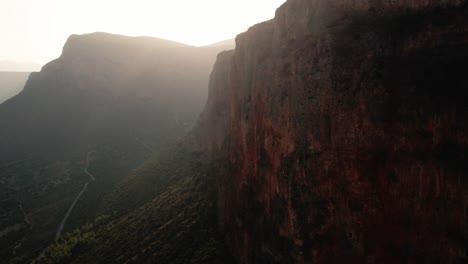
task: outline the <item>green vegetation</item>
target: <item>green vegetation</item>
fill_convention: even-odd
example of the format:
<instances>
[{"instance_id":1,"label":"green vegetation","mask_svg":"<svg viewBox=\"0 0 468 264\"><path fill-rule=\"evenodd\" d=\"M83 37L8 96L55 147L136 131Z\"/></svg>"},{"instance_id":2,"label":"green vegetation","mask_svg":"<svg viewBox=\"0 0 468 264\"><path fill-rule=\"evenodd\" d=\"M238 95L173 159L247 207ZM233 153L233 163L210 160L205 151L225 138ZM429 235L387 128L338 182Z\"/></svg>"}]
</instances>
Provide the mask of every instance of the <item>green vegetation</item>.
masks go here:
<instances>
[{"instance_id":1,"label":"green vegetation","mask_svg":"<svg viewBox=\"0 0 468 264\"><path fill-rule=\"evenodd\" d=\"M43 263L68 263L72 260L72 256L85 252L93 247L97 246L96 232L99 228L103 228L108 221L110 217L109 215L104 215L95 219L95 221L91 224L87 224L81 227L66 235L61 241L50 246L45 253L47 257L40 261Z\"/></svg>"},{"instance_id":2,"label":"green vegetation","mask_svg":"<svg viewBox=\"0 0 468 264\"><path fill-rule=\"evenodd\" d=\"M117 212L120 216L143 205L166 190L169 185L189 175L197 177L202 177L206 170L206 164L202 163L201 153L189 152L179 145L161 152L154 158L149 160L132 172L128 177L123 179L109 194L106 198L104 204L106 213L110 213Z\"/></svg>"},{"instance_id":3,"label":"green vegetation","mask_svg":"<svg viewBox=\"0 0 468 264\"><path fill-rule=\"evenodd\" d=\"M119 199L110 201L111 205L124 197L130 197L137 194L142 196L139 202L150 199L137 209L130 209L137 204L128 204L111 217L106 216L96 220L91 224L82 227L65 236L62 240L48 248L44 258L38 263L123 263L127 262L136 263L230 263L223 237L218 230L217 219L217 194L216 181L217 169L203 159L201 155L181 149L174 149L164 155L140 168L133 176L123 182L127 189L122 187L118 188Z\"/></svg>"}]
</instances>

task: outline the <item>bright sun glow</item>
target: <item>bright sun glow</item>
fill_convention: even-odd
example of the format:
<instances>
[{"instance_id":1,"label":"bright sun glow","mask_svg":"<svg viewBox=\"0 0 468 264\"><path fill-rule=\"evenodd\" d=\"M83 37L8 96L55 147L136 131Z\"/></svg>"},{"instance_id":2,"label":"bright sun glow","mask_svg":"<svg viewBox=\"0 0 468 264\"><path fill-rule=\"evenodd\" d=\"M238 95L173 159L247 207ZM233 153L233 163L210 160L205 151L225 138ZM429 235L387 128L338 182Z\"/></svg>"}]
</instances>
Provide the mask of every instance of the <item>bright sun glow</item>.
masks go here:
<instances>
[{"instance_id":1,"label":"bright sun glow","mask_svg":"<svg viewBox=\"0 0 468 264\"><path fill-rule=\"evenodd\" d=\"M275 10L286 0L168 0L164 1L156 0L0 0L0 34L2 42L0 46L0 60L11 60L44 63L58 56L65 41L70 34L81 34L99 31L132 36L152 36L171 40L197 46L204 45L232 38L253 24L273 18Z\"/></svg>"}]
</instances>

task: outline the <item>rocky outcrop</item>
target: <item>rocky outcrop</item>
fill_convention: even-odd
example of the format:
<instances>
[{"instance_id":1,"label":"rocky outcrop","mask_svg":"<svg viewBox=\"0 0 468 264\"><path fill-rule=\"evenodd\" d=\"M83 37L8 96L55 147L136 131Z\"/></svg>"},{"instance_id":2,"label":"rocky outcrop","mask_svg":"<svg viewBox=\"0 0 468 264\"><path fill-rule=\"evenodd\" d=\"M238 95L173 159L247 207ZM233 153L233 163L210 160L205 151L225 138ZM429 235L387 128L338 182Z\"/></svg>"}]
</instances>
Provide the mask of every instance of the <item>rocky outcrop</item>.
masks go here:
<instances>
[{"instance_id":1,"label":"rocky outcrop","mask_svg":"<svg viewBox=\"0 0 468 264\"><path fill-rule=\"evenodd\" d=\"M215 120L227 120L224 148L229 159L226 171L222 175L219 197L220 222L232 252L241 263L464 263L467 257L468 163L467 91L468 81L464 70L468 68L468 6L462 1L322 1L290 0L277 11L275 19L255 26L237 37L235 52L230 62L218 63L212 77L212 98L207 109L212 108L213 126L221 124ZM208 146L218 146L221 141L217 131ZM219 116L226 110L226 93L230 96L228 114ZM221 83L225 88L213 87L213 83Z\"/></svg>"}]
</instances>

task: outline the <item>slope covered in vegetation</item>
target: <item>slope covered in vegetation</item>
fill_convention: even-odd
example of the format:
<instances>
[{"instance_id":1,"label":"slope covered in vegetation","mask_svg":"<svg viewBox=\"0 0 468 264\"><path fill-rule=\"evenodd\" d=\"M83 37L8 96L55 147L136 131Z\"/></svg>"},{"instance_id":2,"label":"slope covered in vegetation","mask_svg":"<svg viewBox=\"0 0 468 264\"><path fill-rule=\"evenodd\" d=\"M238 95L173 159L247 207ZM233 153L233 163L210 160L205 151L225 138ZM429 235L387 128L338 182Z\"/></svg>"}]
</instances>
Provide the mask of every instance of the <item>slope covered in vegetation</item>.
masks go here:
<instances>
[{"instance_id":1,"label":"slope covered in vegetation","mask_svg":"<svg viewBox=\"0 0 468 264\"><path fill-rule=\"evenodd\" d=\"M150 183L145 189L153 188L155 193L154 198L137 209L127 214L117 213L111 217L102 217L95 221L95 224L87 225L70 233L62 240L48 248L43 259L38 263L105 263L110 260L115 263L228 263L230 259L221 234L218 229L216 176L219 172L218 168L205 160L202 156L180 150L170 154L183 158L169 164L173 167L166 166L164 170L156 170L152 172L154 185ZM129 193L138 195L138 191L146 191L134 189ZM147 177L144 167L140 176ZM157 180L162 178L170 180ZM139 177L137 172L134 177Z\"/></svg>"}]
</instances>

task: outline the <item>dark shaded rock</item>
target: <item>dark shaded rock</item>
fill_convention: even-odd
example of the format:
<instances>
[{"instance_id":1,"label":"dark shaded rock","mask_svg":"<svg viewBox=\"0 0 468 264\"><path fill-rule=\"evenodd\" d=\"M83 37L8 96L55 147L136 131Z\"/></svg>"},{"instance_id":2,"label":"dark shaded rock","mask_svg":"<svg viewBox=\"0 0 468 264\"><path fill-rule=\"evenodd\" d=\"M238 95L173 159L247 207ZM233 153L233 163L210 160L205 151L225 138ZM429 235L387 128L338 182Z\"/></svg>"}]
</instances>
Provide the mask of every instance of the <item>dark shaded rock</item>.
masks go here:
<instances>
[{"instance_id":1,"label":"dark shaded rock","mask_svg":"<svg viewBox=\"0 0 468 264\"><path fill-rule=\"evenodd\" d=\"M467 255L468 157L467 99L468 39L468 7L464 1L318 1L290 0L278 10L275 19L255 26L238 36L230 72L226 74L225 62L215 70L212 79L228 80L226 86L229 90L210 102L224 102L229 93L229 114L218 116L226 110L226 105L213 109L212 126L220 125L219 120L230 120L225 129L226 142L224 146L229 163L222 177L219 199L220 222L232 251L240 263L464 263ZM208 146L219 145L220 139L217 132ZM221 88L210 88L214 96Z\"/></svg>"}]
</instances>

